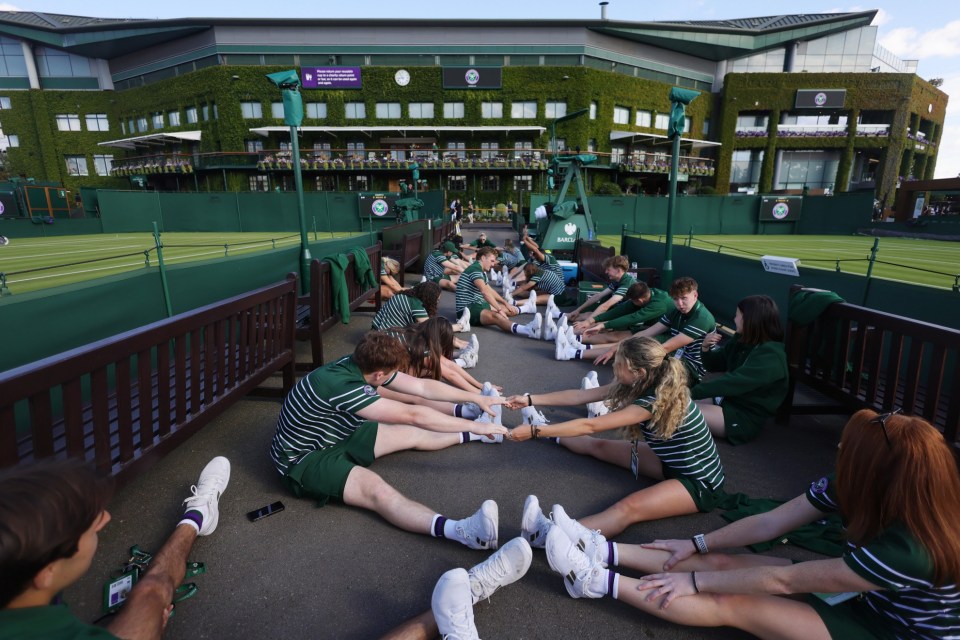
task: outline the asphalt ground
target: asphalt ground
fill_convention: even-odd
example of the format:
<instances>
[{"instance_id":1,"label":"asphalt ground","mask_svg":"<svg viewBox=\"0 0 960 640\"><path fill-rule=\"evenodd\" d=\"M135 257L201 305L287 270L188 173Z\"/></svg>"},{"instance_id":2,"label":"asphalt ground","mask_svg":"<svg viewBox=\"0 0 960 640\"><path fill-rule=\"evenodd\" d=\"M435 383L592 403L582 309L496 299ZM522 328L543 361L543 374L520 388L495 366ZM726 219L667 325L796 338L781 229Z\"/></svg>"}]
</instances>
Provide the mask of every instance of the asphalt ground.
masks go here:
<instances>
[{"instance_id":1,"label":"asphalt ground","mask_svg":"<svg viewBox=\"0 0 960 640\"><path fill-rule=\"evenodd\" d=\"M174 639L225 638L375 638L428 607L435 580L449 568L473 566L489 555L456 543L400 531L372 513L334 503L318 509L313 501L288 495L267 454L280 405L277 401L244 399L118 493L111 504L112 521L100 535L100 546L89 573L64 594L79 619L91 621L99 616L104 582L125 562L131 544L156 552L179 520L182 502L206 462L215 455L226 455L232 463L231 483L220 501L220 524L213 535L198 540L190 559L206 564L206 573L191 580L200 588L196 596L178 605L164 637ZM525 496L535 493L546 511L558 502L574 517L592 514L652 481L635 481L627 471L571 452L547 441L498 444L471 443L436 452L402 452L377 460L371 468L406 495L454 519L471 515L486 498L499 503L501 544L518 535ZM683 628L648 616L608 597L597 601L571 599L541 550L534 550L534 562L525 578L474 607L481 638L747 638L736 630ZM757 441L741 447L718 443L727 478L726 491L787 500L803 492L809 483L832 468L843 417L802 417L785 426L769 423ZM502 385L508 394L574 388L593 366L587 361L556 362L551 343L506 334L495 328L473 327L481 346L475 377ZM637 544L659 538L684 538L722 526L725 521L715 512L634 525L615 540ZM355 313L348 325L340 325L325 335L325 352L330 360L349 353L371 323L372 313ZM281 499L286 510L253 524L245 513ZM552 422L584 416L585 408L541 408ZM781 546L771 553L796 560L818 557L797 547ZM453 293L444 292L439 311L453 320ZM504 424L520 424L520 411L505 411ZM490 228L487 233L499 244L511 231ZM598 367L601 384L612 378L609 366ZM700 295L709 308L709 291ZM477 231L466 230L468 242ZM300 344L304 360L308 345Z\"/></svg>"}]
</instances>

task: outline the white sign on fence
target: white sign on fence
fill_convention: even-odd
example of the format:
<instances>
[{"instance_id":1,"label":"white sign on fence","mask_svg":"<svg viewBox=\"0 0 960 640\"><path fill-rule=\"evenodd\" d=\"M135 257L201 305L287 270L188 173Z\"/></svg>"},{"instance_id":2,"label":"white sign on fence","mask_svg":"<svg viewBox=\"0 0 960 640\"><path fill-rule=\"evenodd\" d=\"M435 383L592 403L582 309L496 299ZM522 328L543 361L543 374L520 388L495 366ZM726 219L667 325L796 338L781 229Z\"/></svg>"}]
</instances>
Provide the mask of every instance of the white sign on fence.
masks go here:
<instances>
[{"instance_id":1,"label":"white sign on fence","mask_svg":"<svg viewBox=\"0 0 960 640\"><path fill-rule=\"evenodd\" d=\"M799 276L798 266L800 265L800 260L795 258L766 255L761 257L761 263L765 271L773 273L777 273L785 275Z\"/></svg>"}]
</instances>

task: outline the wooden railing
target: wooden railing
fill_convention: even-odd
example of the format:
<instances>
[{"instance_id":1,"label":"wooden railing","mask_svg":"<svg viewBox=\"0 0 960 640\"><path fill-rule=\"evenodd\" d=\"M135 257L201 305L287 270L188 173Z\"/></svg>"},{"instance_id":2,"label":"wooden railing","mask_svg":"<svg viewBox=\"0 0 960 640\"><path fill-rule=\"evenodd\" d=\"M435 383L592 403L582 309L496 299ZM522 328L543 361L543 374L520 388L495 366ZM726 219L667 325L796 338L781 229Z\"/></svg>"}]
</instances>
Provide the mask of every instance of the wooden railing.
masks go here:
<instances>
[{"instance_id":1,"label":"wooden railing","mask_svg":"<svg viewBox=\"0 0 960 640\"><path fill-rule=\"evenodd\" d=\"M577 259L580 279L602 282L608 281L603 264L606 259L616 254L614 247L603 247L598 241L587 241L578 239L576 249Z\"/></svg>"},{"instance_id":2,"label":"wooden railing","mask_svg":"<svg viewBox=\"0 0 960 640\"><path fill-rule=\"evenodd\" d=\"M311 344L311 363L297 363L299 370L311 370L324 364L322 335L342 318L335 310L333 295L332 269L329 263L316 259L310 262L310 293L300 298L298 302L296 336L297 340L309 340ZM356 282L355 258L349 254L348 266L344 273L350 311L362 310L379 311L381 304L381 297L379 279L382 250L382 243L378 242L365 249L373 271L375 284L372 288L365 288ZM372 298L373 304L367 307L362 306Z\"/></svg>"},{"instance_id":3,"label":"wooden railing","mask_svg":"<svg viewBox=\"0 0 960 640\"><path fill-rule=\"evenodd\" d=\"M787 421L789 415L847 413L863 408L884 412L899 408L909 414L923 417L943 431L946 439L956 450L960 415L960 396L957 392L960 370L960 331L847 303L833 303L812 323L804 326L788 322L786 347L790 374L790 392L780 412L780 421ZM829 398L834 403L793 404L794 386L800 382ZM803 288L795 284L791 289L791 296Z\"/></svg>"},{"instance_id":4,"label":"wooden railing","mask_svg":"<svg viewBox=\"0 0 960 640\"><path fill-rule=\"evenodd\" d=\"M185 440L275 372L282 371L284 393L294 384L294 328L297 281L293 274L284 281L11 370L0 374L0 466L4 467L46 458L77 458L94 462L98 470L125 482Z\"/></svg>"}]
</instances>

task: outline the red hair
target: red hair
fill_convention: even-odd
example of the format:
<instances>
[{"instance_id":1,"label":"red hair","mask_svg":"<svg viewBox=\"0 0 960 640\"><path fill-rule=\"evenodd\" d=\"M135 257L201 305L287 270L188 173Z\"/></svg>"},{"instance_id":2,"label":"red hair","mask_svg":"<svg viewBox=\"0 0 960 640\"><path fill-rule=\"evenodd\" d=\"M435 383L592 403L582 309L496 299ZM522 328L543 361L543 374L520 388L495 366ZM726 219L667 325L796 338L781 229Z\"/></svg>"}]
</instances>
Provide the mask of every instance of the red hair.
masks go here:
<instances>
[{"instance_id":1,"label":"red hair","mask_svg":"<svg viewBox=\"0 0 960 640\"><path fill-rule=\"evenodd\" d=\"M904 415L891 415L884 421L887 439L874 411L862 410L851 416L842 433L836 469L837 496L841 510L847 520L846 532L849 540L859 546L867 543L893 524L902 523L927 551L933 564L934 584L941 586L960 581L960 538L956 534L956 519L960 513L960 476L953 453L940 432L923 419Z\"/></svg>"}]
</instances>

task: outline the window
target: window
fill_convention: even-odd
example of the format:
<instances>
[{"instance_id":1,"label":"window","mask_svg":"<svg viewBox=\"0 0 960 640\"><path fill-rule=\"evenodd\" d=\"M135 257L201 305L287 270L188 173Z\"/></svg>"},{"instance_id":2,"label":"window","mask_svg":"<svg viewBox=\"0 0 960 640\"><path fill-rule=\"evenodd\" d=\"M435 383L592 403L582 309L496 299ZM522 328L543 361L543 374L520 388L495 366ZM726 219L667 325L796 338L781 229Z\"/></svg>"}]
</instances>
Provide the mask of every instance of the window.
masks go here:
<instances>
[{"instance_id":1,"label":"window","mask_svg":"<svg viewBox=\"0 0 960 640\"><path fill-rule=\"evenodd\" d=\"M625 152L625 147L620 145L616 145L611 147L611 157L610 159L611 163L618 163L622 162Z\"/></svg>"},{"instance_id":2,"label":"window","mask_svg":"<svg viewBox=\"0 0 960 640\"><path fill-rule=\"evenodd\" d=\"M210 117L210 112L208 103L201 105L201 116L204 121L209 121ZM260 111L260 107L259 103L256 103L258 112ZM249 104L254 104L253 102Z\"/></svg>"},{"instance_id":3,"label":"window","mask_svg":"<svg viewBox=\"0 0 960 640\"><path fill-rule=\"evenodd\" d=\"M708 137L710 133L710 120L705 118L703 122L702 133L704 137Z\"/></svg>"},{"instance_id":4,"label":"window","mask_svg":"<svg viewBox=\"0 0 960 640\"><path fill-rule=\"evenodd\" d=\"M465 117L465 106L463 102L445 102L444 104L443 117L447 119L456 119Z\"/></svg>"},{"instance_id":5,"label":"window","mask_svg":"<svg viewBox=\"0 0 960 640\"><path fill-rule=\"evenodd\" d=\"M313 157L318 160L329 160L331 157L331 147L330 143L324 142L315 142L313 145Z\"/></svg>"},{"instance_id":6,"label":"window","mask_svg":"<svg viewBox=\"0 0 960 640\"><path fill-rule=\"evenodd\" d=\"M563 117L567 114L567 102L553 102L547 101L545 107L545 117L552 119Z\"/></svg>"},{"instance_id":7,"label":"window","mask_svg":"<svg viewBox=\"0 0 960 640\"><path fill-rule=\"evenodd\" d=\"M467 177L464 175L449 175L447 178L447 191L466 191L467 187Z\"/></svg>"},{"instance_id":8,"label":"window","mask_svg":"<svg viewBox=\"0 0 960 640\"><path fill-rule=\"evenodd\" d=\"M434 116L434 104L430 102L424 103L408 103L408 109L409 117L417 119L432 119Z\"/></svg>"},{"instance_id":9,"label":"window","mask_svg":"<svg viewBox=\"0 0 960 640\"><path fill-rule=\"evenodd\" d=\"M269 191L269 179L267 175L253 175L249 177L249 191L261 191L265 192Z\"/></svg>"},{"instance_id":10,"label":"window","mask_svg":"<svg viewBox=\"0 0 960 640\"><path fill-rule=\"evenodd\" d=\"M6 110L11 109L11 101L9 97L4 96L0 98L0 110Z\"/></svg>"},{"instance_id":11,"label":"window","mask_svg":"<svg viewBox=\"0 0 960 640\"><path fill-rule=\"evenodd\" d=\"M348 142L347 147L348 157L352 158L361 159L365 158L365 142Z\"/></svg>"},{"instance_id":12,"label":"window","mask_svg":"<svg viewBox=\"0 0 960 640\"><path fill-rule=\"evenodd\" d=\"M521 140L515 142L514 147L515 151L514 154L514 158L518 159L532 156L533 141L525 141Z\"/></svg>"},{"instance_id":13,"label":"window","mask_svg":"<svg viewBox=\"0 0 960 640\"><path fill-rule=\"evenodd\" d=\"M106 114L87 114L85 117L86 123L86 127L88 131L109 131L109 122Z\"/></svg>"},{"instance_id":14,"label":"window","mask_svg":"<svg viewBox=\"0 0 960 640\"><path fill-rule=\"evenodd\" d=\"M111 175L113 158L113 155L95 155L93 156L95 172L97 176L107 176Z\"/></svg>"},{"instance_id":15,"label":"window","mask_svg":"<svg viewBox=\"0 0 960 640\"><path fill-rule=\"evenodd\" d=\"M589 138L587 144L587 149L588 153L595 153L597 150L597 140L593 138Z\"/></svg>"},{"instance_id":16,"label":"window","mask_svg":"<svg viewBox=\"0 0 960 640\"><path fill-rule=\"evenodd\" d=\"M56 117L57 128L61 131L79 131L81 130L79 114L58 114Z\"/></svg>"},{"instance_id":17,"label":"window","mask_svg":"<svg viewBox=\"0 0 960 640\"><path fill-rule=\"evenodd\" d=\"M534 101L525 101L521 102L513 102L511 106L511 117L515 119L525 119L536 118L537 114L537 103Z\"/></svg>"},{"instance_id":18,"label":"window","mask_svg":"<svg viewBox=\"0 0 960 640\"><path fill-rule=\"evenodd\" d=\"M376 118L381 119L397 119L401 117L401 106L399 102L383 103L378 101L375 108Z\"/></svg>"},{"instance_id":19,"label":"window","mask_svg":"<svg viewBox=\"0 0 960 640\"><path fill-rule=\"evenodd\" d=\"M245 119L255 119L262 118L262 105L258 102L240 102L242 118ZM207 105L203 105L204 113L204 120L208 120L208 114ZM282 102L281 104L281 111L282 109Z\"/></svg>"},{"instance_id":20,"label":"window","mask_svg":"<svg viewBox=\"0 0 960 640\"><path fill-rule=\"evenodd\" d=\"M496 158L499 153L499 142L481 142L481 158L489 160Z\"/></svg>"},{"instance_id":21,"label":"window","mask_svg":"<svg viewBox=\"0 0 960 640\"><path fill-rule=\"evenodd\" d=\"M181 121L180 112L175 110L176 111L170 111L167 113L168 121L171 127L177 127L181 126Z\"/></svg>"},{"instance_id":22,"label":"window","mask_svg":"<svg viewBox=\"0 0 960 640\"><path fill-rule=\"evenodd\" d=\"M135 131L135 122L132 118L128 120L128 125L127 130L132 135Z\"/></svg>"},{"instance_id":23,"label":"window","mask_svg":"<svg viewBox=\"0 0 960 640\"><path fill-rule=\"evenodd\" d=\"M196 106L191 106L186 108L185 112L186 116L186 122L189 124L194 124L198 122L198 112Z\"/></svg>"},{"instance_id":24,"label":"window","mask_svg":"<svg viewBox=\"0 0 960 640\"><path fill-rule=\"evenodd\" d=\"M730 175L730 191L735 193L740 189L757 188L764 157L764 149L755 149L753 150L736 150L732 152Z\"/></svg>"},{"instance_id":25,"label":"window","mask_svg":"<svg viewBox=\"0 0 960 640\"><path fill-rule=\"evenodd\" d=\"M561 138L555 138L556 150L558 152L562 152L566 151L566 144L565 139Z\"/></svg>"},{"instance_id":26,"label":"window","mask_svg":"<svg viewBox=\"0 0 960 640\"><path fill-rule=\"evenodd\" d=\"M36 59L38 73L42 77L92 77L96 74L91 70L90 59L60 50L46 47L36 47L34 51Z\"/></svg>"},{"instance_id":27,"label":"window","mask_svg":"<svg viewBox=\"0 0 960 640\"><path fill-rule=\"evenodd\" d=\"M157 112L152 115L152 123L153 129L161 129L165 127L164 117L162 112Z\"/></svg>"},{"instance_id":28,"label":"window","mask_svg":"<svg viewBox=\"0 0 960 640\"><path fill-rule=\"evenodd\" d=\"M20 146L19 141L19 135L12 134L7 136L7 145L12 148Z\"/></svg>"},{"instance_id":29,"label":"window","mask_svg":"<svg viewBox=\"0 0 960 640\"><path fill-rule=\"evenodd\" d=\"M79 155L80 156L67 155L65 157L67 172L68 176L87 176L89 175L85 156Z\"/></svg>"},{"instance_id":30,"label":"window","mask_svg":"<svg viewBox=\"0 0 960 640\"><path fill-rule=\"evenodd\" d=\"M692 127L692 121L690 117L685 117L684 122L684 128L683 132L689 133L691 131Z\"/></svg>"},{"instance_id":31,"label":"window","mask_svg":"<svg viewBox=\"0 0 960 640\"><path fill-rule=\"evenodd\" d=\"M336 182L334 176L330 175L325 175L315 177L315 185L316 191L336 191Z\"/></svg>"},{"instance_id":32,"label":"window","mask_svg":"<svg viewBox=\"0 0 960 640\"><path fill-rule=\"evenodd\" d=\"M210 103L210 105L212 109L212 116L214 120L218 120L218 108L215 102L214 103Z\"/></svg>"},{"instance_id":33,"label":"window","mask_svg":"<svg viewBox=\"0 0 960 640\"><path fill-rule=\"evenodd\" d=\"M643 127L651 127L652 119L652 115L650 111L638 110L637 109L635 121L636 126Z\"/></svg>"},{"instance_id":34,"label":"window","mask_svg":"<svg viewBox=\"0 0 960 640\"><path fill-rule=\"evenodd\" d=\"M591 101L589 109L589 119L594 120L597 118L598 104L596 101Z\"/></svg>"},{"instance_id":35,"label":"window","mask_svg":"<svg viewBox=\"0 0 960 640\"><path fill-rule=\"evenodd\" d=\"M275 119L284 119L284 106L282 101L272 101L271 104L271 117Z\"/></svg>"},{"instance_id":36,"label":"window","mask_svg":"<svg viewBox=\"0 0 960 640\"><path fill-rule=\"evenodd\" d=\"M629 109L624 107L616 106L614 108L613 120L615 124L629 124Z\"/></svg>"},{"instance_id":37,"label":"window","mask_svg":"<svg viewBox=\"0 0 960 640\"><path fill-rule=\"evenodd\" d=\"M347 102L345 105L345 117L348 119L362 119L366 118L365 107L365 103L361 102Z\"/></svg>"},{"instance_id":38,"label":"window","mask_svg":"<svg viewBox=\"0 0 960 640\"><path fill-rule=\"evenodd\" d=\"M327 107L326 103L318 102L311 102L306 104L306 117L313 119L325 119L327 116Z\"/></svg>"},{"instance_id":39,"label":"window","mask_svg":"<svg viewBox=\"0 0 960 640\"><path fill-rule=\"evenodd\" d=\"M495 175L487 175L481 177L481 191L500 191L500 177Z\"/></svg>"},{"instance_id":40,"label":"window","mask_svg":"<svg viewBox=\"0 0 960 640\"><path fill-rule=\"evenodd\" d=\"M148 128L148 119L144 116L139 116L137 119L137 132L143 133L147 132Z\"/></svg>"},{"instance_id":41,"label":"window","mask_svg":"<svg viewBox=\"0 0 960 640\"><path fill-rule=\"evenodd\" d=\"M513 191L519 191L523 190L528 192L532 190L533 179L531 175L515 175L513 181Z\"/></svg>"},{"instance_id":42,"label":"window","mask_svg":"<svg viewBox=\"0 0 960 640\"><path fill-rule=\"evenodd\" d=\"M258 139L249 139L244 141L245 151L249 153L258 153L262 151L264 147L263 145L263 141Z\"/></svg>"},{"instance_id":43,"label":"window","mask_svg":"<svg viewBox=\"0 0 960 640\"><path fill-rule=\"evenodd\" d=\"M369 191L369 179L367 175L350 175L348 181L348 190L353 191Z\"/></svg>"},{"instance_id":44,"label":"window","mask_svg":"<svg viewBox=\"0 0 960 640\"><path fill-rule=\"evenodd\" d=\"M463 160L466 156L465 151L466 146L465 142L455 141L449 141L446 145L447 152L444 155L445 158L451 158L455 157Z\"/></svg>"},{"instance_id":45,"label":"window","mask_svg":"<svg viewBox=\"0 0 960 640\"><path fill-rule=\"evenodd\" d=\"M662 130L667 130L669 127L669 114L657 114L655 119L655 123L654 128Z\"/></svg>"},{"instance_id":46,"label":"window","mask_svg":"<svg viewBox=\"0 0 960 640\"><path fill-rule=\"evenodd\" d=\"M503 102L481 102L481 117L486 119L503 118Z\"/></svg>"}]
</instances>

